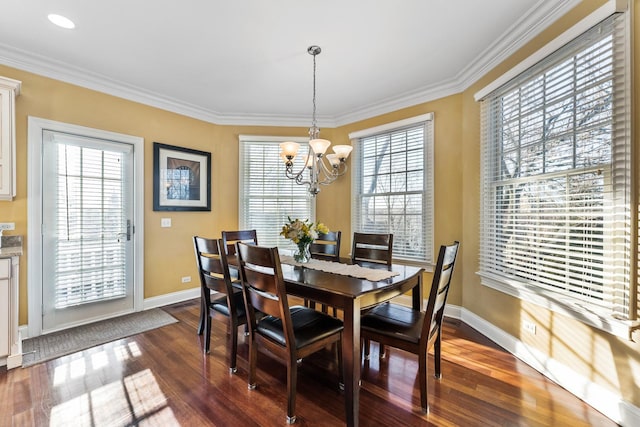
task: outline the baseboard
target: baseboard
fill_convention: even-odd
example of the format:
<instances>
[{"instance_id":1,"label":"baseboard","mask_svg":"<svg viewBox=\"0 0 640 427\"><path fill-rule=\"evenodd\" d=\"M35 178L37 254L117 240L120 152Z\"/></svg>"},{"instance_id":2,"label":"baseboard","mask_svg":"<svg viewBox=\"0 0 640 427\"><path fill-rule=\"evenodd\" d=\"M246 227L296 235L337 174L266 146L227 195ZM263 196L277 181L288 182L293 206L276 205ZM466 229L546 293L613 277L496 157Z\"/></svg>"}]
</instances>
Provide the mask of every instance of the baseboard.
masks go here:
<instances>
[{"instance_id":1,"label":"baseboard","mask_svg":"<svg viewBox=\"0 0 640 427\"><path fill-rule=\"evenodd\" d=\"M199 298L200 294L200 287L189 289L144 299L143 304L143 310L151 309L177 303L196 298Z\"/></svg>"},{"instance_id":2,"label":"baseboard","mask_svg":"<svg viewBox=\"0 0 640 427\"><path fill-rule=\"evenodd\" d=\"M540 351L529 346L463 307L448 304L445 308L445 316L457 319L465 323L496 343L533 368L615 422L623 426L640 426L640 408L626 401L619 395L595 383L577 373L572 369L556 361ZM394 300L401 304L411 306L411 296L403 295Z\"/></svg>"}]
</instances>

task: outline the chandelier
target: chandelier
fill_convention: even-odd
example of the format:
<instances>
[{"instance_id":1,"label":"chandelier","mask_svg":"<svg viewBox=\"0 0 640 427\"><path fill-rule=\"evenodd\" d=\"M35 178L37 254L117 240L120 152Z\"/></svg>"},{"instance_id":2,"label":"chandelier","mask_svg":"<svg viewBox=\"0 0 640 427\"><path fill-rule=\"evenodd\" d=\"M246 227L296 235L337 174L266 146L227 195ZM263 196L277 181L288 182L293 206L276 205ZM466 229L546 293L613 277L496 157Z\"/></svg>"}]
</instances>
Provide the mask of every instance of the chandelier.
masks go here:
<instances>
[{"instance_id":1,"label":"chandelier","mask_svg":"<svg viewBox=\"0 0 640 427\"><path fill-rule=\"evenodd\" d=\"M328 140L319 138L320 130L317 126L316 117L316 56L321 53L321 47L313 45L307 49L308 53L313 56L313 104L312 125L309 130L309 142L310 152L306 157L299 171L294 172L294 161L299 149L298 143L288 141L280 144L281 151L280 155L286 166L285 173L286 177L293 180L300 185L307 185L309 193L314 196L320 192L320 185L327 185L333 182L347 171L346 161L352 149L350 145L337 145L333 147L333 153L324 155L331 144Z\"/></svg>"}]
</instances>

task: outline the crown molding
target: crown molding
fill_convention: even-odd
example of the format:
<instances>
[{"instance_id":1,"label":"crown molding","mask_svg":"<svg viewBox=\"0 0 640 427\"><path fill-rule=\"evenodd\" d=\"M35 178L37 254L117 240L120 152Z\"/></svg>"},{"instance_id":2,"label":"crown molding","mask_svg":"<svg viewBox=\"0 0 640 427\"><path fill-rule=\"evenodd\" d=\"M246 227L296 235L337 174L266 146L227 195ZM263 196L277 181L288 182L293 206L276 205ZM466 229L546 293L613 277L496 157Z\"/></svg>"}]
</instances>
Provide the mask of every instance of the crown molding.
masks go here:
<instances>
[{"instance_id":1,"label":"crown molding","mask_svg":"<svg viewBox=\"0 0 640 427\"><path fill-rule=\"evenodd\" d=\"M579 0L564 0L557 2L540 0L527 14L517 21L494 42L454 78L408 92L349 111L345 111L335 116L322 116L318 121L325 127L337 127L363 120L462 92L528 42L581 1ZM73 67L63 62L17 49L0 43L0 63L8 66L115 96L215 124L227 125L276 126L309 126L309 117L298 115L249 114L241 112L223 113L207 109L150 91L77 67Z\"/></svg>"},{"instance_id":2,"label":"crown molding","mask_svg":"<svg viewBox=\"0 0 640 427\"><path fill-rule=\"evenodd\" d=\"M457 80L465 90L521 48L566 13L580 3L581 0L564 0L556 2L551 2L544 0L539 0L537 4L524 16L509 27L495 42L482 52L464 69L457 76Z\"/></svg>"}]
</instances>

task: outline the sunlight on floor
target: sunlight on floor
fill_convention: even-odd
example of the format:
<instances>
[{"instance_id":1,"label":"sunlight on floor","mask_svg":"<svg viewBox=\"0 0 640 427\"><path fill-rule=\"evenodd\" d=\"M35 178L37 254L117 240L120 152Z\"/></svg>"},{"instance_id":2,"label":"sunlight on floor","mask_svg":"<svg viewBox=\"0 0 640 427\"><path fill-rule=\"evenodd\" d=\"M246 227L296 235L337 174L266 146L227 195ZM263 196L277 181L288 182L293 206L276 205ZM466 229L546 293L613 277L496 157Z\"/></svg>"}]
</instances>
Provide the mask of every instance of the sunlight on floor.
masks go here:
<instances>
[{"instance_id":1,"label":"sunlight on floor","mask_svg":"<svg viewBox=\"0 0 640 427\"><path fill-rule=\"evenodd\" d=\"M117 426L149 424L154 425L179 425L169 405L168 400L161 390L152 371L146 369L93 390L54 406L51 411L50 427L61 426ZM138 345L133 341L125 345L109 348L71 360L56 367L54 373L54 386L68 387L71 381L87 376L87 370L97 371L109 366L109 358L121 361L131 359L141 355Z\"/></svg>"},{"instance_id":2,"label":"sunlight on floor","mask_svg":"<svg viewBox=\"0 0 640 427\"><path fill-rule=\"evenodd\" d=\"M167 405L167 401L150 369L146 369L125 378L121 381L111 383L55 406L51 412L50 426L102 426L107 425L111 426L138 425L144 423L155 425L179 425L171 409Z\"/></svg>"}]
</instances>

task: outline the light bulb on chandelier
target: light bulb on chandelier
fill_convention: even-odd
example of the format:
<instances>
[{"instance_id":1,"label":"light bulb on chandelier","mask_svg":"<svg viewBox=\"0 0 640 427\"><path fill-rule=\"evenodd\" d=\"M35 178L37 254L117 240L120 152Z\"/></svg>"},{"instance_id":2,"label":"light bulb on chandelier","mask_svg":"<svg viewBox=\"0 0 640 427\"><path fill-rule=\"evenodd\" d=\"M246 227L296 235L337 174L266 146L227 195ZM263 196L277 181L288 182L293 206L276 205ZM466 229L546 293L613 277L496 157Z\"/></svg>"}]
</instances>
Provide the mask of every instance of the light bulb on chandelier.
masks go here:
<instances>
[{"instance_id":1,"label":"light bulb on chandelier","mask_svg":"<svg viewBox=\"0 0 640 427\"><path fill-rule=\"evenodd\" d=\"M319 138L319 129L316 122L316 56L321 53L321 48L317 46L310 46L307 51L313 58L313 104L312 125L309 130L309 140L310 153L304 160L304 164L298 172L294 172L294 161L297 155L299 147L298 143L288 141L280 144L281 151L280 156L285 164L285 177L295 180L297 184L308 186L309 193L314 196L320 192L320 185L328 185L347 171L346 160L353 148L348 145L337 145L333 147L333 153L324 155L331 144L329 140Z\"/></svg>"}]
</instances>

